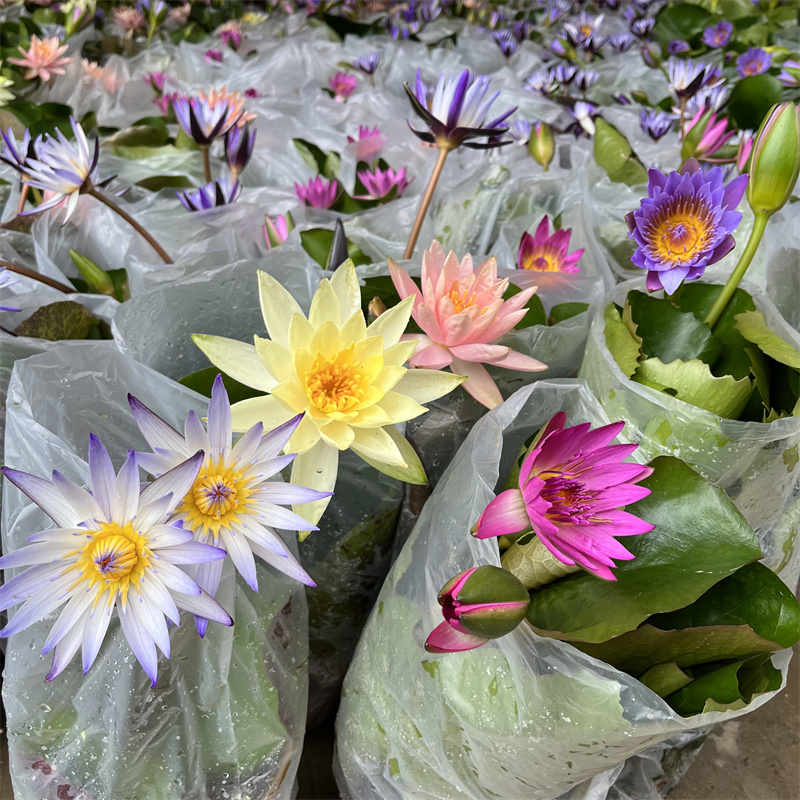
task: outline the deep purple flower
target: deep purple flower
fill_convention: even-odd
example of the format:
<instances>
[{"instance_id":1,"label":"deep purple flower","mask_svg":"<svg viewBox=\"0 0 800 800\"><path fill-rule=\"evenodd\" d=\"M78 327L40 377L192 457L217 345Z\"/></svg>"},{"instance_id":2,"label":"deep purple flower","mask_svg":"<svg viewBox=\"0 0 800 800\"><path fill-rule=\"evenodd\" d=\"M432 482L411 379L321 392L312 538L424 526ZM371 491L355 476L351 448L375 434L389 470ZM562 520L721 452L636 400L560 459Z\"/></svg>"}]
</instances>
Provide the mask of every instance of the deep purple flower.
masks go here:
<instances>
[{"instance_id":1,"label":"deep purple flower","mask_svg":"<svg viewBox=\"0 0 800 800\"><path fill-rule=\"evenodd\" d=\"M505 490L489 503L473 529L473 534L480 539L510 535L532 530L555 558L568 565L577 564L601 578L614 581L614 560L630 560L634 557L614 537L644 534L655 527L626 511L624 507L649 495L651 490L635 484L653 473L650 467L621 461L637 449L637 444L610 444L625 426L621 421L592 430L589 422L565 429L566 414L562 411L554 416L540 434L522 464L517 488Z\"/></svg>"},{"instance_id":2,"label":"deep purple flower","mask_svg":"<svg viewBox=\"0 0 800 800\"><path fill-rule=\"evenodd\" d=\"M248 163L252 154L257 130L250 130L248 122L242 129L237 125L232 126L225 135L225 158L233 178L237 179Z\"/></svg>"},{"instance_id":3,"label":"deep purple flower","mask_svg":"<svg viewBox=\"0 0 800 800\"><path fill-rule=\"evenodd\" d=\"M687 52L691 50L689 43L683 40L677 39L669 42L668 47L668 51L669 55L676 55L683 52Z\"/></svg>"},{"instance_id":4,"label":"deep purple flower","mask_svg":"<svg viewBox=\"0 0 800 800\"><path fill-rule=\"evenodd\" d=\"M716 166L704 174L697 161L689 160L679 171L665 175L654 169L649 170L648 197L642 200L640 207L626 216L630 234L638 246L631 260L635 265L648 271L647 287L651 292L662 288L671 295L684 280L690 281L699 278L708 266L717 262L733 249L735 242L732 234L741 220L742 214L735 210L746 189L748 176L743 174L724 185L722 169Z\"/></svg>"},{"instance_id":5,"label":"deep purple flower","mask_svg":"<svg viewBox=\"0 0 800 800\"><path fill-rule=\"evenodd\" d=\"M304 203L309 206L320 209L328 209L333 205L339 192L339 188L338 181L334 178L327 180L319 176L304 184L295 183L295 187L298 198Z\"/></svg>"},{"instance_id":6,"label":"deep purple flower","mask_svg":"<svg viewBox=\"0 0 800 800\"><path fill-rule=\"evenodd\" d=\"M625 53L632 47L636 39L632 34L626 32L624 33L620 33L610 36L607 41L617 53Z\"/></svg>"},{"instance_id":7,"label":"deep purple flower","mask_svg":"<svg viewBox=\"0 0 800 800\"><path fill-rule=\"evenodd\" d=\"M502 30L494 31L489 34L489 38L496 44L505 58L509 59L520 49L520 42L511 31L506 29Z\"/></svg>"},{"instance_id":8,"label":"deep purple flower","mask_svg":"<svg viewBox=\"0 0 800 800\"><path fill-rule=\"evenodd\" d=\"M0 267L0 290L6 289L8 287L17 283L18 281L13 278L13 273L9 272L5 267ZM8 311L17 312L21 310L16 307L0 304L0 311Z\"/></svg>"},{"instance_id":9,"label":"deep purple flower","mask_svg":"<svg viewBox=\"0 0 800 800\"><path fill-rule=\"evenodd\" d=\"M702 38L702 42L711 49L724 47L729 43L733 30L733 24L727 20L720 20L716 25L705 28Z\"/></svg>"},{"instance_id":10,"label":"deep purple flower","mask_svg":"<svg viewBox=\"0 0 800 800\"><path fill-rule=\"evenodd\" d=\"M379 64L381 56L381 52L377 52L357 57L352 63L352 67L359 70L363 73L370 76L374 74Z\"/></svg>"},{"instance_id":11,"label":"deep purple flower","mask_svg":"<svg viewBox=\"0 0 800 800\"><path fill-rule=\"evenodd\" d=\"M613 100L618 104L624 106L631 105L631 100L626 96L622 94L618 94L613 96Z\"/></svg>"},{"instance_id":12,"label":"deep purple flower","mask_svg":"<svg viewBox=\"0 0 800 800\"><path fill-rule=\"evenodd\" d=\"M206 97L175 97L172 101L172 106L177 120L184 132L198 144L202 147L207 147L216 139L222 137L238 120L240 115L236 116L234 107L228 102L220 101L213 105Z\"/></svg>"},{"instance_id":13,"label":"deep purple flower","mask_svg":"<svg viewBox=\"0 0 800 800\"><path fill-rule=\"evenodd\" d=\"M28 160L36 157L36 141L31 138L29 131L26 128L22 139L19 143L17 142L13 132L10 128L6 131L0 129L0 134L5 142L5 146L0 152L0 160L17 170L24 173Z\"/></svg>"},{"instance_id":14,"label":"deep purple flower","mask_svg":"<svg viewBox=\"0 0 800 800\"><path fill-rule=\"evenodd\" d=\"M196 189L176 193L179 199L188 211L201 211L231 204L239 197L241 190L238 180L231 180L225 176L217 180Z\"/></svg>"},{"instance_id":15,"label":"deep purple flower","mask_svg":"<svg viewBox=\"0 0 800 800\"><path fill-rule=\"evenodd\" d=\"M248 98L258 98L262 96L256 88L252 87L244 91L244 96Z\"/></svg>"},{"instance_id":16,"label":"deep purple flower","mask_svg":"<svg viewBox=\"0 0 800 800\"><path fill-rule=\"evenodd\" d=\"M674 119L671 115L657 109L646 110L642 109L640 116L640 124L641 130L653 140L657 141L669 132L672 128L674 123Z\"/></svg>"},{"instance_id":17,"label":"deep purple flower","mask_svg":"<svg viewBox=\"0 0 800 800\"><path fill-rule=\"evenodd\" d=\"M223 61L223 54L221 50L215 49L208 49L204 54L204 58L208 63L221 62Z\"/></svg>"},{"instance_id":18,"label":"deep purple flower","mask_svg":"<svg viewBox=\"0 0 800 800\"><path fill-rule=\"evenodd\" d=\"M357 196L356 199L376 200L385 198L394 191L394 197L400 197L414 179L406 179L406 167L396 171L389 167L385 171L375 167L374 171L360 171L356 174L367 191L367 196Z\"/></svg>"},{"instance_id":19,"label":"deep purple flower","mask_svg":"<svg viewBox=\"0 0 800 800\"><path fill-rule=\"evenodd\" d=\"M489 78L484 76L471 76L468 70L464 70L457 78L441 75L435 87L425 85L418 69L415 90L411 89L408 84L403 84L415 111L428 125L429 131L418 131L409 123L409 127L416 136L427 143L436 144L439 148L456 149L462 145L478 149L488 149L509 143L498 138L508 130L505 120L516 111L516 107L508 110L492 121L486 122L488 112L499 92L486 97L489 87ZM488 141L479 143L467 141L472 139L485 137Z\"/></svg>"},{"instance_id":20,"label":"deep purple flower","mask_svg":"<svg viewBox=\"0 0 800 800\"><path fill-rule=\"evenodd\" d=\"M751 48L739 56L736 65L737 71L742 78L762 74L766 72L770 69L772 58L771 54L760 48Z\"/></svg>"},{"instance_id":21,"label":"deep purple flower","mask_svg":"<svg viewBox=\"0 0 800 800\"><path fill-rule=\"evenodd\" d=\"M567 107L567 111L574 120L565 130L565 132L571 132L577 137L592 137L595 132L595 125L594 121L602 114L602 109L598 106L592 103L583 101L577 101L572 108Z\"/></svg>"}]
</instances>

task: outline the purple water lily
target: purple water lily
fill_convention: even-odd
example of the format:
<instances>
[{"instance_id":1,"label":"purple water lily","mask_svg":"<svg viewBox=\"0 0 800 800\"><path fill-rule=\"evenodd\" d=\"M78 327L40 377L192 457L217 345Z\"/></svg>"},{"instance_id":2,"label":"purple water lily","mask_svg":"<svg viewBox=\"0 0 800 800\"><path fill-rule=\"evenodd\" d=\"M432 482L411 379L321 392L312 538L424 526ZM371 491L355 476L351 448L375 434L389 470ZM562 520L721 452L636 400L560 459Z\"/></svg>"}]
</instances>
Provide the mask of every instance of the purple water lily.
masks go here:
<instances>
[{"instance_id":1,"label":"purple water lily","mask_svg":"<svg viewBox=\"0 0 800 800\"><path fill-rule=\"evenodd\" d=\"M687 41L678 39L670 41L668 45L668 51L669 55L676 55L681 53L690 51L691 47Z\"/></svg>"},{"instance_id":2,"label":"purple water lily","mask_svg":"<svg viewBox=\"0 0 800 800\"><path fill-rule=\"evenodd\" d=\"M352 67L371 77L377 69L381 58L381 52L377 52L357 57L352 63Z\"/></svg>"},{"instance_id":3,"label":"purple water lily","mask_svg":"<svg viewBox=\"0 0 800 800\"><path fill-rule=\"evenodd\" d=\"M572 108L567 107L567 111L574 121L565 128L565 132L571 132L577 137L590 137L594 136L595 130L595 120L602 115L602 109L598 106L592 103L583 101L577 101Z\"/></svg>"},{"instance_id":4,"label":"purple water lily","mask_svg":"<svg viewBox=\"0 0 800 800\"><path fill-rule=\"evenodd\" d=\"M782 64L782 69L778 76L778 80L787 88L795 88L800 87L800 61L791 60L787 60Z\"/></svg>"},{"instance_id":5,"label":"purple water lily","mask_svg":"<svg viewBox=\"0 0 800 800\"><path fill-rule=\"evenodd\" d=\"M327 180L320 175L304 184L295 183L295 187L298 198L304 203L309 206L320 209L327 209L331 207L335 201L339 193L339 186L338 181L334 178Z\"/></svg>"},{"instance_id":6,"label":"purple water lily","mask_svg":"<svg viewBox=\"0 0 800 800\"><path fill-rule=\"evenodd\" d=\"M178 192L177 196L188 211L201 211L231 204L237 200L241 192L241 188L238 180L222 177L196 189Z\"/></svg>"},{"instance_id":7,"label":"purple water lily","mask_svg":"<svg viewBox=\"0 0 800 800\"><path fill-rule=\"evenodd\" d=\"M520 49L520 42L511 30L505 30L492 31L489 35L489 39L497 45L505 59L509 59Z\"/></svg>"},{"instance_id":8,"label":"purple water lily","mask_svg":"<svg viewBox=\"0 0 800 800\"><path fill-rule=\"evenodd\" d=\"M632 47L636 39L631 33L624 32L610 36L607 41L617 53L625 53Z\"/></svg>"},{"instance_id":9,"label":"purple water lily","mask_svg":"<svg viewBox=\"0 0 800 800\"><path fill-rule=\"evenodd\" d=\"M252 154L257 131L249 129L249 122L241 129L237 124L229 129L225 136L225 154L226 162L233 178L237 179L248 163Z\"/></svg>"},{"instance_id":10,"label":"purple water lily","mask_svg":"<svg viewBox=\"0 0 800 800\"><path fill-rule=\"evenodd\" d=\"M718 68L713 65L702 62L694 62L690 59L669 58L668 65L669 88L679 99L685 101L703 89L719 83L724 79Z\"/></svg>"},{"instance_id":11,"label":"purple water lily","mask_svg":"<svg viewBox=\"0 0 800 800\"><path fill-rule=\"evenodd\" d=\"M674 117L668 113L655 109L646 110L642 109L640 116L640 126L642 131L654 141L658 141L672 129L674 125Z\"/></svg>"},{"instance_id":12,"label":"purple water lily","mask_svg":"<svg viewBox=\"0 0 800 800\"><path fill-rule=\"evenodd\" d=\"M736 63L737 71L741 78L762 74L769 70L772 62L772 56L764 50L760 48L751 48L739 56Z\"/></svg>"},{"instance_id":13,"label":"purple water lily","mask_svg":"<svg viewBox=\"0 0 800 800\"><path fill-rule=\"evenodd\" d=\"M418 69L414 91L406 82L404 86L415 111L428 125L429 131L418 131L408 122L412 132L423 141L450 150L463 146L479 149L488 149L509 143L498 138L508 130L505 120L516 111L516 107L508 110L493 120L487 122L486 117L499 92L486 96L489 89L489 78L484 76L471 76L469 71L465 70L457 77L447 77L441 75L435 87L426 85L422 80L421 73ZM485 142L469 141L477 138L487 138Z\"/></svg>"},{"instance_id":14,"label":"purple water lily","mask_svg":"<svg viewBox=\"0 0 800 800\"><path fill-rule=\"evenodd\" d=\"M733 27L732 23L726 20L721 20L713 26L706 27L703 34L702 41L708 47L713 49L725 47L730 41L733 31Z\"/></svg>"},{"instance_id":15,"label":"purple water lily","mask_svg":"<svg viewBox=\"0 0 800 800\"><path fill-rule=\"evenodd\" d=\"M188 98L179 96L172 99L172 106L177 120L186 135L202 147L207 147L215 140L223 136L238 120L240 115L236 115L234 105L221 100L212 105L207 97L194 97Z\"/></svg>"},{"instance_id":16,"label":"purple water lily","mask_svg":"<svg viewBox=\"0 0 800 800\"><path fill-rule=\"evenodd\" d=\"M0 267L0 291L9 287L19 282L13 278L13 273L9 272L5 267ZM20 311L20 308L12 306L4 305L0 303L0 311L7 311L16 312Z\"/></svg>"},{"instance_id":17,"label":"purple water lily","mask_svg":"<svg viewBox=\"0 0 800 800\"><path fill-rule=\"evenodd\" d=\"M671 295L684 280L690 281L699 278L708 266L717 262L733 249L735 241L732 235L743 217L736 209L746 189L749 176L741 175L724 185L722 169L716 166L704 174L697 161L688 160L681 171L666 175L654 169L649 170L648 197L642 200L640 207L626 216L631 238L636 242L637 248L631 260L637 266L647 271L647 287L651 292L662 288Z\"/></svg>"},{"instance_id":18,"label":"purple water lily","mask_svg":"<svg viewBox=\"0 0 800 800\"><path fill-rule=\"evenodd\" d=\"M653 18L640 18L632 21L629 26L631 33L639 39L644 39L649 36L655 24L656 20Z\"/></svg>"}]
</instances>

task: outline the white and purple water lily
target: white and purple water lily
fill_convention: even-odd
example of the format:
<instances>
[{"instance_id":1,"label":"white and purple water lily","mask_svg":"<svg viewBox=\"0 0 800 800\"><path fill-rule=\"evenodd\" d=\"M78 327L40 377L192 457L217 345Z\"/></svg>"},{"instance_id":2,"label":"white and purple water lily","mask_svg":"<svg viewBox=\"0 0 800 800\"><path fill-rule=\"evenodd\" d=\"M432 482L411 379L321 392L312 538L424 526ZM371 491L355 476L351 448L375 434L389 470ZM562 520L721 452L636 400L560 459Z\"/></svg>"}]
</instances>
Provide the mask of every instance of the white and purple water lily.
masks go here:
<instances>
[{"instance_id":1,"label":"white and purple water lily","mask_svg":"<svg viewBox=\"0 0 800 800\"><path fill-rule=\"evenodd\" d=\"M156 476L167 472L194 450L204 450L205 457L194 482L187 490L173 516L199 542L207 542L227 552L237 570L254 591L259 591L254 554L282 573L307 585L315 585L276 532L275 528L297 531L316 531L317 527L282 505L303 503L329 498L331 494L292 484L269 480L294 460L296 454L280 455L302 418L301 414L265 434L262 423L254 424L232 447L231 405L220 375L213 385L206 430L194 411L188 415L183 436L134 397L129 395L130 406L140 430L154 452L136 454L140 464ZM219 586L223 562L215 561L198 565L193 578L203 590L213 597ZM207 620L198 615L197 628L201 635L205 633Z\"/></svg>"},{"instance_id":2,"label":"white and purple water lily","mask_svg":"<svg viewBox=\"0 0 800 800\"><path fill-rule=\"evenodd\" d=\"M90 493L55 471L50 481L6 467L1 470L7 479L32 499L58 526L29 536L31 544L0 557L0 568L30 567L0 586L0 610L22 604L0 635L6 637L18 633L66 604L44 643L43 653L55 652L47 681L59 676L81 647L84 675L96 659L115 607L128 644L155 687L158 661L156 647L169 658L170 644L167 621L180 625L179 609L231 626L230 616L184 572L181 567L219 561L226 556L223 550L195 541L191 532L168 520L177 500L190 490L203 460L202 451L176 462L169 471L140 491L138 460L132 452L117 475L102 441L92 434L89 447Z\"/></svg>"},{"instance_id":3,"label":"white and purple water lily","mask_svg":"<svg viewBox=\"0 0 800 800\"><path fill-rule=\"evenodd\" d=\"M241 194L241 187L237 179L230 180L226 175L218 179L196 189L176 193L178 198L188 211L202 211L234 203Z\"/></svg>"}]
</instances>

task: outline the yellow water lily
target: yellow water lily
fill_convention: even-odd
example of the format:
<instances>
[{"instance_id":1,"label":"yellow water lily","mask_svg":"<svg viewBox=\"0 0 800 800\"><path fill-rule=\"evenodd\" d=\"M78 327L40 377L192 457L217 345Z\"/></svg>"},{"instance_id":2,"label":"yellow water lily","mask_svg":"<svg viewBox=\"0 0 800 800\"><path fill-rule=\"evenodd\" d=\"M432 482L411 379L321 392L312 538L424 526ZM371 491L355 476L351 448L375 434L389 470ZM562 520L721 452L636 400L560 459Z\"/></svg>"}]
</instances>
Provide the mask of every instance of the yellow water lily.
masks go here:
<instances>
[{"instance_id":1,"label":"yellow water lily","mask_svg":"<svg viewBox=\"0 0 800 800\"><path fill-rule=\"evenodd\" d=\"M258 273L261 309L270 339L254 336L254 345L216 336L193 335L194 341L216 367L243 384L266 393L232 405L233 430L244 431L260 421L269 430L304 412L305 416L287 444L286 452L299 453L293 464L291 481L326 493L335 489L339 452L349 449L379 470L411 483L426 483L425 473L412 447L394 426L417 417L427 410L422 404L447 394L465 378L436 370L404 368L417 346L417 341L401 341L413 308L413 297L407 298L367 326L362 312L359 285L354 265L349 261L340 266L330 279L323 280L314 295L308 318L288 291L274 278L263 272ZM329 498L295 506L294 510L315 524L326 508Z\"/></svg>"}]
</instances>

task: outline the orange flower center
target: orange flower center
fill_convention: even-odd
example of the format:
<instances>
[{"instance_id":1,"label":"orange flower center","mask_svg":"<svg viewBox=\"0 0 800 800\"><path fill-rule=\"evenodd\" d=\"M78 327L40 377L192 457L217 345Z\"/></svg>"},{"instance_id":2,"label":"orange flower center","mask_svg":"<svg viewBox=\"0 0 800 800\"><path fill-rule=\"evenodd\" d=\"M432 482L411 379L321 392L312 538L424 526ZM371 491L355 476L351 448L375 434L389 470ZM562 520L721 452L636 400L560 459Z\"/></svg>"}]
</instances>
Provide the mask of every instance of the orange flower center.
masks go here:
<instances>
[{"instance_id":1,"label":"orange flower center","mask_svg":"<svg viewBox=\"0 0 800 800\"><path fill-rule=\"evenodd\" d=\"M349 410L360 403L367 387L366 377L363 373L360 362L353 362L354 344L338 353L330 360L318 353L306 377L306 392L312 404L324 413L341 412Z\"/></svg>"},{"instance_id":2,"label":"orange flower center","mask_svg":"<svg viewBox=\"0 0 800 800\"><path fill-rule=\"evenodd\" d=\"M680 209L666 216L655 224L652 234L653 245L656 252L666 261L676 262L680 264L694 261L698 254L708 247L709 241L710 227L706 219L691 210Z\"/></svg>"}]
</instances>

